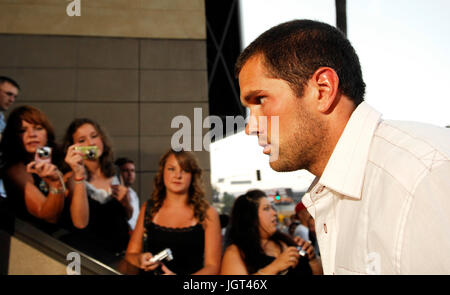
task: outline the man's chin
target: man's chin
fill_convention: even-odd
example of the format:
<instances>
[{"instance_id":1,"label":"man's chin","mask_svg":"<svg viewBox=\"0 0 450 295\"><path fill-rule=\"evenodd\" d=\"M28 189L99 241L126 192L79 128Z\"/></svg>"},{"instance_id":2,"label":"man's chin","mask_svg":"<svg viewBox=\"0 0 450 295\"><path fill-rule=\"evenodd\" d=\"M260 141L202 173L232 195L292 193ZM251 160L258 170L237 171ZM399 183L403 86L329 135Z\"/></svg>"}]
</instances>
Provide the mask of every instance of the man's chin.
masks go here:
<instances>
[{"instance_id":1,"label":"man's chin","mask_svg":"<svg viewBox=\"0 0 450 295\"><path fill-rule=\"evenodd\" d=\"M270 161L269 160L269 164L271 168L275 171L280 172L289 172L299 170L291 164L289 163L285 163L279 159L276 160Z\"/></svg>"}]
</instances>

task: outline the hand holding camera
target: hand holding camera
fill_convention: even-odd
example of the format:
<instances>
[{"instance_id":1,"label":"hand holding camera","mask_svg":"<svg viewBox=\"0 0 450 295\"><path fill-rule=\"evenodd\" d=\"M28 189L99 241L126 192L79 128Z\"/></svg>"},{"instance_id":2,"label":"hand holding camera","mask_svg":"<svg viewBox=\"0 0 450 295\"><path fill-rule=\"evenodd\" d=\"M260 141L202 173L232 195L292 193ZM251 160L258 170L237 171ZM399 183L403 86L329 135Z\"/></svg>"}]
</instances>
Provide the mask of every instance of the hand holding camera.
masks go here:
<instances>
[{"instance_id":1,"label":"hand holding camera","mask_svg":"<svg viewBox=\"0 0 450 295\"><path fill-rule=\"evenodd\" d=\"M65 158L65 162L69 165L74 173L74 178L79 179L84 178L85 173L84 164L84 160L88 159L89 160L93 160L97 159L98 155L98 148L95 146L78 146L76 143L67 149L67 153Z\"/></svg>"},{"instance_id":2,"label":"hand holding camera","mask_svg":"<svg viewBox=\"0 0 450 295\"><path fill-rule=\"evenodd\" d=\"M311 243L310 241L306 241L303 239L299 237L297 237L293 240L298 244L297 248L300 256L305 256L310 260L315 259L315 251L314 247Z\"/></svg>"},{"instance_id":3,"label":"hand holding camera","mask_svg":"<svg viewBox=\"0 0 450 295\"><path fill-rule=\"evenodd\" d=\"M150 259L150 262L155 263L155 262L159 262L165 260L169 261L173 260L173 258L172 251L168 248L165 249L154 256Z\"/></svg>"},{"instance_id":4,"label":"hand holding camera","mask_svg":"<svg viewBox=\"0 0 450 295\"><path fill-rule=\"evenodd\" d=\"M159 267L160 266L162 266L162 261L167 260L165 261L169 261L173 259L173 257L172 253L170 249L167 248L165 249L159 253L153 256L152 255L151 253L147 252L140 255L139 264L140 262L140 268L144 270L145 271L153 271Z\"/></svg>"},{"instance_id":5,"label":"hand holding camera","mask_svg":"<svg viewBox=\"0 0 450 295\"><path fill-rule=\"evenodd\" d=\"M96 160L98 157L98 150L97 146L76 146L74 147L75 151L79 151L82 155L83 159L88 160Z\"/></svg>"},{"instance_id":6,"label":"hand holding camera","mask_svg":"<svg viewBox=\"0 0 450 295\"><path fill-rule=\"evenodd\" d=\"M61 173L57 167L51 163L52 148L45 146L47 147L40 147L36 149L35 156L35 160L31 162L26 166L26 170L28 173L32 173L36 174L45 181L48 185L53 186L58 185L61 180Z\"/></svg>"}]
</instances>

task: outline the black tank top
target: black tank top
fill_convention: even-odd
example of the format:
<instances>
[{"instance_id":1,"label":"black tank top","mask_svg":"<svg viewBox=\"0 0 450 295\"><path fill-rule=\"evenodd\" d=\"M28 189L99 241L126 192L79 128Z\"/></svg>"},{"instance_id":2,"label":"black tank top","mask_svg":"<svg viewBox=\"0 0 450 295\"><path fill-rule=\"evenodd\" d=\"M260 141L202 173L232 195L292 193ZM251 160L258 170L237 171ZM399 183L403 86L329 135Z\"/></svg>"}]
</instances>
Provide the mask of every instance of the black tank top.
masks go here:
<instances>
[{"instance_id":1,"label":"black tank top","mask_svg":"<svg viewBox=\"0 0 450 295\"><path fill-rule=\"evenodd\" d=\"M169 248L172 252L173 260L169 261L165 260L163 262L168 268L176 274L185 275L191 274L201 269L204 264L204 241L205 239L203 226L199 223L193 226L182 228L169 228L158 225L152 222L150 217L149 206L146 207L146 216L144 225L145 229L143 244L143 252L150 252L154 255L167 248ZM152 274L157 274L157 272Z\"/></svg>"},{"instance_id":2,"label":"black tank top","mask_svg":"<svg viewBox=\"0 0 450 295\"><path fill-rule=\"evenodd\" d=\"M309 264L309 260L305 257L300 256L299 261L296 267L294 268L289 268L287 272L288 273L284 272L279 273L280 276L280 274L284 274L289 276L308 275L312 275L312 270ZM275 259L275 257L266 255L267 254L261 254L259 260L258 258L258 262L257 269L258 269L262 268L273 262Z\"/></svg>"}]
</instances>

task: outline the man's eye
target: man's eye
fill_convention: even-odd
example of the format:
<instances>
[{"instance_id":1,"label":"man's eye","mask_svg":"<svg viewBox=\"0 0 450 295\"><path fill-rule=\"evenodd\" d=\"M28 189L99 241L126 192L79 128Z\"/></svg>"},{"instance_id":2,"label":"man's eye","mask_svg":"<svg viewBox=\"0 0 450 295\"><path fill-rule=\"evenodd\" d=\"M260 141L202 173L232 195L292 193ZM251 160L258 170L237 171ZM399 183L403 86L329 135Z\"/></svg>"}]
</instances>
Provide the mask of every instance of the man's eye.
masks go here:
<instances>
[{"instance_id":1,"label":"man's eye","mask_svg":"<svg viewBox=\"0 0 450 295\"><path fill-rule=\"evenodd\" d=\"M265 102L267 98L265 97L260 97L259 100L260 104L264 104L264 102Z\"/></svg>"}]
</instances>

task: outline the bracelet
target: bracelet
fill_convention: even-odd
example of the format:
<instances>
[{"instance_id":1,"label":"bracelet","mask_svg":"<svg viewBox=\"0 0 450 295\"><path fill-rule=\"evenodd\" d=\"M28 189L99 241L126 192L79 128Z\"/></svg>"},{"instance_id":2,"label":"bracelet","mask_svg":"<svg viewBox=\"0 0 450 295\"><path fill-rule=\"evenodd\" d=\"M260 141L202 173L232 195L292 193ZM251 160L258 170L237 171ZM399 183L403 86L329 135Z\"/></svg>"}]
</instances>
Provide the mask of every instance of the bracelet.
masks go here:
<instances>
[{"instance_id":1,"label":"bracelet","mask_svg":"<svg viewBox=\"0 0 450 295\"><path fill-rule=\"evenodd\" d=\"M85 180L85 176L81 177L83 178L78 179L74 177L73 179L75 183L81 183Z\"/></svg>"},{"instance_id":2,"label":"bracelet","mask_svg":"<svg viewBox=\"0 0 450 295\"><path fill-rule=\"evenodd\" d=\"M64 194L66 192L66 188L64 182L62 173L59 170L57 174L59 179L62 186L63 187L59 188L49 187L49 193L54 194Z\"/></svg>"},{"instance_id":3,"label":"bracelet","mask_svg":"<svg viewBox=\"0 0 450 295\"><path fill-rule=\"evenodd\" d=\"M49 189L49 193L54 194L61 194L65 193L66 190L65 187L58 188L50 187Z\"/></svg>"}]
</instances>

